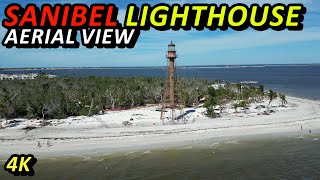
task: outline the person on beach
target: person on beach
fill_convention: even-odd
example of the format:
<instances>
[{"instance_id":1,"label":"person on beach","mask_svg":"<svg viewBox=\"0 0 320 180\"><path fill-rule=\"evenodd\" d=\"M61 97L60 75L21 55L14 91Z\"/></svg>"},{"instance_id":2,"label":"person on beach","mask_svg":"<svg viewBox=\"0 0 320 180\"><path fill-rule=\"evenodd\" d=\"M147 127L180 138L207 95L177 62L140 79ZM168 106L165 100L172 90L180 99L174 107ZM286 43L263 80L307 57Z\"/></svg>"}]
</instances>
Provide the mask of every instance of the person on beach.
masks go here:
<instances>
[{"instance_id":1,"label":"person on beach","mask_svg":"<svg viewBox=\"0 0 320 180\"><path fill-rule=\"evenodd\" d=\"M301 124L301 130L303 130L303 126Z\"/></svg>"},{"instance_id":2,"label":"person on beach","mask_svg":"<svg viewBox=\"0 0 320 180\"><path fill-rule=\"evenodd\" d=\"M309 134L313 133L311 132L313 131L309 130Z\"/></svg>"}]
</instances>

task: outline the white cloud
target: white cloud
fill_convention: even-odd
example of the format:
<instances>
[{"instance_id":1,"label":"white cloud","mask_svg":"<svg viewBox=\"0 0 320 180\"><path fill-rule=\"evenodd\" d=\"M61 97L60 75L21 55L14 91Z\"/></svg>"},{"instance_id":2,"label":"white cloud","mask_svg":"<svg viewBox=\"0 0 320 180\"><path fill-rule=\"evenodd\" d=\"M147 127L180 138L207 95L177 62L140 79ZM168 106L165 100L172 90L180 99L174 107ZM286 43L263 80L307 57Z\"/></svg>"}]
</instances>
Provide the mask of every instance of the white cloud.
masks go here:
<instances>
[{"instance_id":1,"label":"white cloud","mask_svg":"<svg viewBox=\"0 0 320 180\"><path fill-rule=\"evenodd\" d=\"M179 42L179 46L184 47L181 49L181 53L186 54L204 53L206 52L226 50L237 49L242 49L258 47L275 45L300 42L320 40L320 30L317 28L309 28L302 31L283 31L279 32L268 30L270 31L265 31L261 32L257 31L249 31L237 32L226 35L222 35L217 37L206 38L196 39L184 41Z\"/></svg>"}]
</instances>

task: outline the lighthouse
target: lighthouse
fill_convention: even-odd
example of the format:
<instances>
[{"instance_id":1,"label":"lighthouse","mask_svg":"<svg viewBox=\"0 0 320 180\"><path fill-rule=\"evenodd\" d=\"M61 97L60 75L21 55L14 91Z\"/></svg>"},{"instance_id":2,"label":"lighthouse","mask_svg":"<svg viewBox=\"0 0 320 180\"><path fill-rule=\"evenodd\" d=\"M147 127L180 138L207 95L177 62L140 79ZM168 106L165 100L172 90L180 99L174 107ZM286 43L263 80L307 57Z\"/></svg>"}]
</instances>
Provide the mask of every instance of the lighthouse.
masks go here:
<instances>
[{"instance_id":1,"label":"lighthouse","mask_svg":"<svg viewBox=\"0 0 320 180\"><path fill-rule=\"evenodd\" d=\"M175 49L175 45L171 42L168 46L167 56L166 56L169 62L169 81L170 87L169 85L170 103L170 108L173 109L175 108L175 61L177 57L176 51Z\"/></svg>"},{"instance_id":2,"label":"lighthouse","mask_svg":"<svg viewBox=\"0 0 320 180\"><path fill-rule=\"evenodd\" d=\"M174 45L172 41L171 42L168 46L166 57L168 64L166 68L167 69L167 73L164 86L164 92L162 98L161 119L164 120L164 118L167 118L173 121L173 120L177 120L175 112L176 107L180 108L180 111L183 106L181 106L181 102L179 100L179 94L176 88L178 81L177 77L176 64L176 59L178 56L176 52L176 48L175 43ZM166 112L170 112L170 116L165 116ZM170 110L167 109L170 108Z\"/></svg>"}]
</instances>

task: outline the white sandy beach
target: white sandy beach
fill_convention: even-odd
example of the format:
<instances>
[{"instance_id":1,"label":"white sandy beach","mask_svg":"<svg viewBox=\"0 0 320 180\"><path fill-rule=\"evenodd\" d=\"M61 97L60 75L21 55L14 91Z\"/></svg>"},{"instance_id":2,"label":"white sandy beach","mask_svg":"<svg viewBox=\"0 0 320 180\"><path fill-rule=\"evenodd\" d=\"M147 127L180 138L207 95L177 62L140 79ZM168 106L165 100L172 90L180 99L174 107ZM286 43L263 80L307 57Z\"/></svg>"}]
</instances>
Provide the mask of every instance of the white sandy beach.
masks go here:
<instances>
[{"instance_id":1,"label":"white sandy beach","mask_svg":"<svg viewBox=\"0 0 320 180\"><path fill-rule=\"evenodd\" d=\"M210 140L210 142L218 142L222 140L237 140L244 137L250 137L254 138L271 135L272 136L278 136L291 134L302 135L309 134L309 129L314 133L320 133L320 102L292 97L287 97L288 103L287 107L276 107L280 104L278 99L273 102L274 107L270 107L276 112L269 115L258 115L267 109L255 109L256 105L267 105L267 101L257 104L252 104L249 110L245 112L234 113L234 109L228 108L222 118L210 119L203 114L205 108L186 108L185 112L190 111L187 116L188 120L186 124L182 123L171 125L167 124L163 125L160 119L160 112L156 111L157 107L150 107L119 111L111 111L103 115L98 115L91 117L71 117L67 119L59 120L50 120L52 125L27 131L22 129L28 126L39 126L41 120L33 120L17 119L18 122L13 127L5 127L5 120L2 120L3 129L0 129L0 159L6 159L12 154L33 154L37 157L55 157L79 155L91 155L95 156L108 154L118 152L130 152L141 150L163 149L181 146L190 146ZM121 123L128 120L133 125L125 126Z\"/></svg>"}]
</instances>

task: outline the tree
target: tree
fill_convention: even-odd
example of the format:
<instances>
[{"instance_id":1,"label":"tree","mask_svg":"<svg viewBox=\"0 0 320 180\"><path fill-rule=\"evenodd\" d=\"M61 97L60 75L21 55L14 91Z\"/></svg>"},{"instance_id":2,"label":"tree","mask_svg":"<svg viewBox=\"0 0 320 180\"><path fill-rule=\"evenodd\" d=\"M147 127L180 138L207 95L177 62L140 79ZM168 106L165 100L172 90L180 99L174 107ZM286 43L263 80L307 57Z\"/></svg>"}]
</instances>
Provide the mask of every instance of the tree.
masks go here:
<instances>
[{"instance_id":1,"label":"tree","mask_svg":"<svg viewBox=\"0 0 320 180\"><path fill-rule=\"evenodd\" d=\"M45 116L47 115L51 115L56 113L60 106L59 102L55 101L57 100L52 100L48 103L44 104L41 110L42 118L42 126L45 126L46 122L45 124Z\"/></svg>"},{"instance_id":2,"label":"tree","mask_svg":"<svg viewBox=\"0 0 320 180\"><path fill-rule=\"evenodd\" d=\"M246 101L243 100L238 103L234 103L233 105L233 109L234 107L236 114L238 112L237 109L238 107L242 107L245 111L246 113L246 108L248 107L249 103Z\"/></svg>"},{"instance_id":3,"label":"tree","mask_svg":"<svg viewBox=\"0 0 320 180\"><path fill-rule=\"evenodd\" d=\"M92 109L94 105L94 102L95 94L93 91L91 94L91 101L88 114L87 116L91 116L92 114Z\"/></svg>"},{"instance_id":4,"label":"tree","mask_svg":"<svg viewBox=\"0 0 320 180\"><path fill-rule=\"evenodd\" d=\"M233 99L234 95L232 91L230 89L226 89L221 87L217 89L216 89L211 86L208 89L208 95L206 99L206 101L204 105L207 109L207 113L209 117L216 117L216 114L212 114L214 113L213 108L214 106L219 105L220 107L220 113L222 113L223 107L226 103Z\"/></svg>"},{"instance_id":5,"label":"tree","mask_svg":"<svg viewBox=\"0 0 320 180\"><path fill-rule=\"evenodd\" d=\"M207 111L206 115L211 118L216 118L217 116L217 115L214 111L213 106L209 106L208 108L207 106Z\"/></svg>"},{"instance_id":6,"label":"tree","mask_svg":"<svg viewBox=\"0 0 320 180\"><path fill-rule=\"evenodd\" d=\"M241 83L237 83L236 86L238 94L238 100L242 99L241 98L242 92L242 84Z\"/></svg>"},{"instance_id":7,"label":"tree","mask_svg":"<svg viewBox=\"0 0 320 180\"><path fill-rule=\"evenodd\" d=\"M239 102L239 107L242 107L245 111L246 112L247 112L247 108L249 104L247 101L243 101Z\"/></svg>"},{"instance_id":8,"label":"tree","mask_svg":"<svg viewBox=\"0 0 320 180\"><path fill-rule=\"evenodd\" d=\"M275 92L270 89L268 95L269 103L268 104L268 108L269 106L273 100L277 98L277 96L278 96L276 92Z\"/></svg>"},{"instance_id":9,"label":"tree","mask_svg":"<svg viewBox=\"0 0 320 180\"><path fill-rule=\"evenodd\" d=\"M91 116L98 113L100 110L108 108L118 108L140 106L149 103L158 103L160 102L164 84L164 78L127 78L105 77L83 77L79 78L69 77L60 77L51 79L46 77L40 77L32 80L4 80L0 81L0 117L5 119L18 118L37 118L41 119L60 118L65 118L69 116ZM208 95L208 91L207 87L215 81L192 78L180 79L177 90L184 90L185 96L186 104L191 105L197 102L199 97L204 97ZM211 96L211 103L219 103L226 98L220 95L222 91L218 90L217 95Z\"/></svg>"},{"instance_id":10,"label":"tree","mask_svg":"<svg viewBox=\"0 0 320 180\"><path fill-rule=\"evenodd\" d=\"M109 100L111 104L111 108L114 109L115 109L115 106L119 99L118 94L119 93L115 90L116 89L110 88L106 90L106 93L105 93Z\"/></svg>"},{"instance_id":11,"label":"tree","mask_svg":"<svg viewBox=\"0 0 320 180\"><path fill-rule=\"evenodd\" d=\"M207 115L208 117L212 117L212 118L216 117L213 107L217 105L216 96L217 95L216 92L215 88L214 88L211 86L209 86L208 89L208 94L206 100L204 104L204 106L207 110Z\"/></svg>"},{"instance_id":12,"label":"tree","mask_svg":"<svg viewBox=\"0 0 320 180\"><path fill-rule=\"evenodd\" d=\"M257 89L258 98L258 102L259 101L263 100L264 96L264 85L259 85Z\"/></svg>"},{"instance_id":13,"label":"tree","mask_svg":"<svg viewBox=\"0 0 320 180\"><path fill-rule=\"evenodd\" d=\"M282 94L279 94L279 98L281 99L281 106L285 107L285 106L287 103L286 96Z\"/></svg>"}]
</instances>

